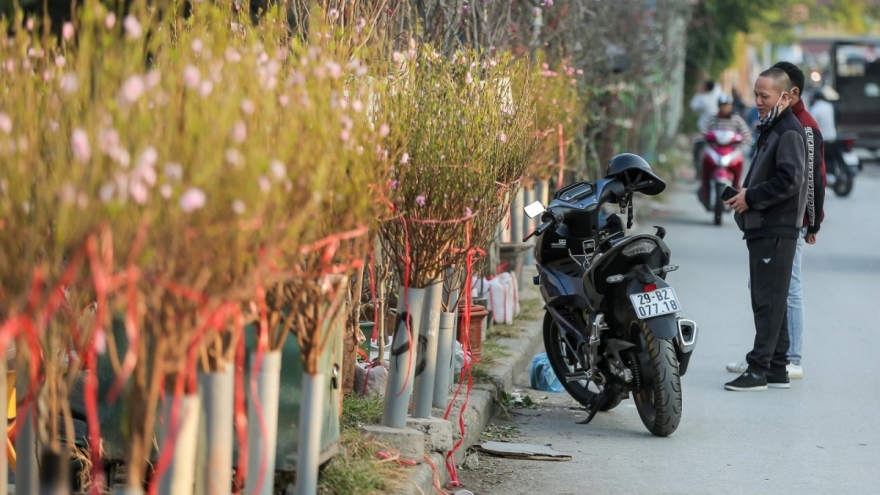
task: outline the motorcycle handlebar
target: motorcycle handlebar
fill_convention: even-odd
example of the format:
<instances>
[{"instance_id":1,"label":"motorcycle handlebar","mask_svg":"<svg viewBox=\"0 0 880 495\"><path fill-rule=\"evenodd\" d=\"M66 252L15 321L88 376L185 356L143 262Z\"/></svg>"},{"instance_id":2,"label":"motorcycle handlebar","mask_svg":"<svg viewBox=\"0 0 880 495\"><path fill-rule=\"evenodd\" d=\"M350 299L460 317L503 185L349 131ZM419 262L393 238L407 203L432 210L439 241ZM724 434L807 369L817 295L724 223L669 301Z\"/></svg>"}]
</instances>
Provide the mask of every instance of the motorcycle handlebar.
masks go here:
<instances>
[{"instance_id":1,"label":"motorcycle handlebar","mask_svg":"<svg viewBox=\"0 0 880 495\"><path fill-rule=\"evenodd\" d=\"M530 238L537 235L541 235L549 228L555 224L555 220L551 219L544 222L539 226L531 233L524 238L523 237L523 242L527 242Z\"/></svg>"}]
</instances>

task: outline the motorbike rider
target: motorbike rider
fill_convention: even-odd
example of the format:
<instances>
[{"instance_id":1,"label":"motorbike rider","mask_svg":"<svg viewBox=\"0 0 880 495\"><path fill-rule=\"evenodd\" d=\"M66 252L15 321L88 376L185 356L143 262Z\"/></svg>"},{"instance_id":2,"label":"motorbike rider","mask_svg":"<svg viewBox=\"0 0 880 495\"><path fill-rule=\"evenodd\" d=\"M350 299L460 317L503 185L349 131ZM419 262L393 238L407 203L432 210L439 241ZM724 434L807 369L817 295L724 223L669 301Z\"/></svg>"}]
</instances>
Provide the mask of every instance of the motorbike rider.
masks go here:
<instances>
[{"instance_id":1,"label":"motorbike rider","mask_svg":"<svg viewBox=\"0 0 880 495\"><path fill-rule=\"evenodd\" d=\"M730 95L722 94L717 101L719 110L717 114L709 118L700 129L700 132L705 135L709 132L719 130L731 130L743 135L744 140L739 147L745 156L752 141L752 135L751 130L742 117L734 112L734 100ZM702 155L701 157L701 164L702 172L701 177L700 198L705 206L708 202L708 185L710 178L711 166L702 162ZM735 188L739 187L740 176L741 170L734 172L734 178Z\"/></svg>"},{"instance_id":2,"label":"motorbike rider","mask_svg":"<svg viewBox=\"0 0 880 495\"><path fill-rule=\"evenodd\" d=\"M837 138L834 108L831 102L839 99L839 96L835 90L829 86L824 86L814 92L812 104L809 111L822 131L823 138L825 142L834 142Z\"/></svg>"},{"instance_id":3,"label":"motorbike rider","mask_svg":"<svg viewBox=\"0 0 880 495\"><path fill-rule=\"evenodd\" d=\"M697 114L697 125L698 129L702 129L705 125L718 111L717 101L721 93L721 88L716 84L714 80L708 79L702 83L700 89L693 97L690 103L690 109ZM700 139L694 141L693 154L693 163L695 170L695 176L699 179L701 172L701 159L705 144L704 140Z\"/></svg>"}]
</instances>

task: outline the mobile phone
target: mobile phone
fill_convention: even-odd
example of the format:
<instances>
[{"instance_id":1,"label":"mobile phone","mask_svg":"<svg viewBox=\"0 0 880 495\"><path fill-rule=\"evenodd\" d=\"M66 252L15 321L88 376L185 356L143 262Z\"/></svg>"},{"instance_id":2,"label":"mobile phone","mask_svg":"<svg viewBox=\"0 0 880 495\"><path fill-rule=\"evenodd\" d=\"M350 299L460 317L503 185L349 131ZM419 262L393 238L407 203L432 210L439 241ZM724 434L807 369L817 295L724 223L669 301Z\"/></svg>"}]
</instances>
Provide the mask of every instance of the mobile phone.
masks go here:
<instances>
[{"instance_id":1,"label":"mobile phone","mask_svg":"<svg viewBox=\"0 0 880 495\"><path fill-rule=\"evenodd\" d=\"M724 190L721 194L721 199L726 202L734 197L738 194L738 191L730 186L726 186Z\"/></svg>"}]
</instances>

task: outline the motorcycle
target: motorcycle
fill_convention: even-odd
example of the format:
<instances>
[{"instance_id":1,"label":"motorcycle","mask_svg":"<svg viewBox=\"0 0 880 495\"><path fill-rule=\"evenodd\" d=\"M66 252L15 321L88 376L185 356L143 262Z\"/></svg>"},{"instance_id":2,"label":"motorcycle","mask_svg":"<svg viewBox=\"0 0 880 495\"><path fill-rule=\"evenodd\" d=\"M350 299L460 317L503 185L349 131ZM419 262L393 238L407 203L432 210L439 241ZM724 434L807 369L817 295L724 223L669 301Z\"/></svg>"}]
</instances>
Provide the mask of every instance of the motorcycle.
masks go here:
<instances>
[{"instance_id":1,"label":"motorcycle","mask_svg":"<svg viewBox=\"0 0 880 495\"><path fill-rule=\"evenodd\" d=\"M681 376L685 375L697 338L697 326L694 321L678 317L682 307L675 291L666 281L667 274L679 268L670 263L670 251L664 240L666 230L658 226L655 234L626 235L620 216L612 215L602 218L600 210L604 204L618 204L621 213L628 212L627 229L632 227L634 192L657 196L667 186L641 157L624 153L611 160L605 178L594 183L576 182L558 191L547 208L538 201L525 207L530 219L540 215L541 225L523 240L537 236L535 251L538 273L533 282L540 287L546 310L543 325L543 338L550 364L566 391L587 409L586 424L593 420L598 411L610 411L631 394L643 424L654 436L670 436L679 427L682 411Z\"/></svg>"},{"instance_id":2,"label":"motorcycle","mask_svg":"<svg viewBox=\"0 0 880 495\"><path fill-rule=\"evenodd\" d=\"M859 173L861 165L859 157L853 150L855 140L854 136L841 136L839 140L824 142L825 153L826 173L828 181L836 195L840 197L847 197L853 189L855 176Z\"/></svg>"},{"instance_id":3,"label":"motorcycle","mask_svg":"<svg viewBox=\"0 0 880 495\"><path fill-rule=\"evenodd\" d=\"M744 136L740 133L730 130L714 130L706 134L707 146L703 154L702 160L703 176L708 178L706 190L700 190L700 198L706 210L714 213L714 225L718 226L722 225L724 213L729 212L731 208L725 204L720 195L728 185L737 189L744 162L744 156L738 145L744 141Z\"/></svg>"}]
</instances>

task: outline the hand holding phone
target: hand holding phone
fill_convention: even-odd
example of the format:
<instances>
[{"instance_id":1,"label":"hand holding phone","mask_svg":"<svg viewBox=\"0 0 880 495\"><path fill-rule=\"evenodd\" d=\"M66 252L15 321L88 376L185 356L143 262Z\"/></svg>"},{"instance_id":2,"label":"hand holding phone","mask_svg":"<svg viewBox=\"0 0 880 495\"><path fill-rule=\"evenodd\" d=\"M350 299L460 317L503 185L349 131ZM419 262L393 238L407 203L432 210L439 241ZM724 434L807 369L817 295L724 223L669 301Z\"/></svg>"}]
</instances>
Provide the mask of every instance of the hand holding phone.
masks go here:
<instances>
[{"instance_id":1,"label":"hand holding phone","mask_svg":"<svg viewBox=\"0 0 880 495\"><path fill-rule=\"evenodd\" d=\"M721 199L725 202L727 202L738 194L738 191L730 186L726 186L724 190L721 194Z\"/></svg>"}]
</instances>

